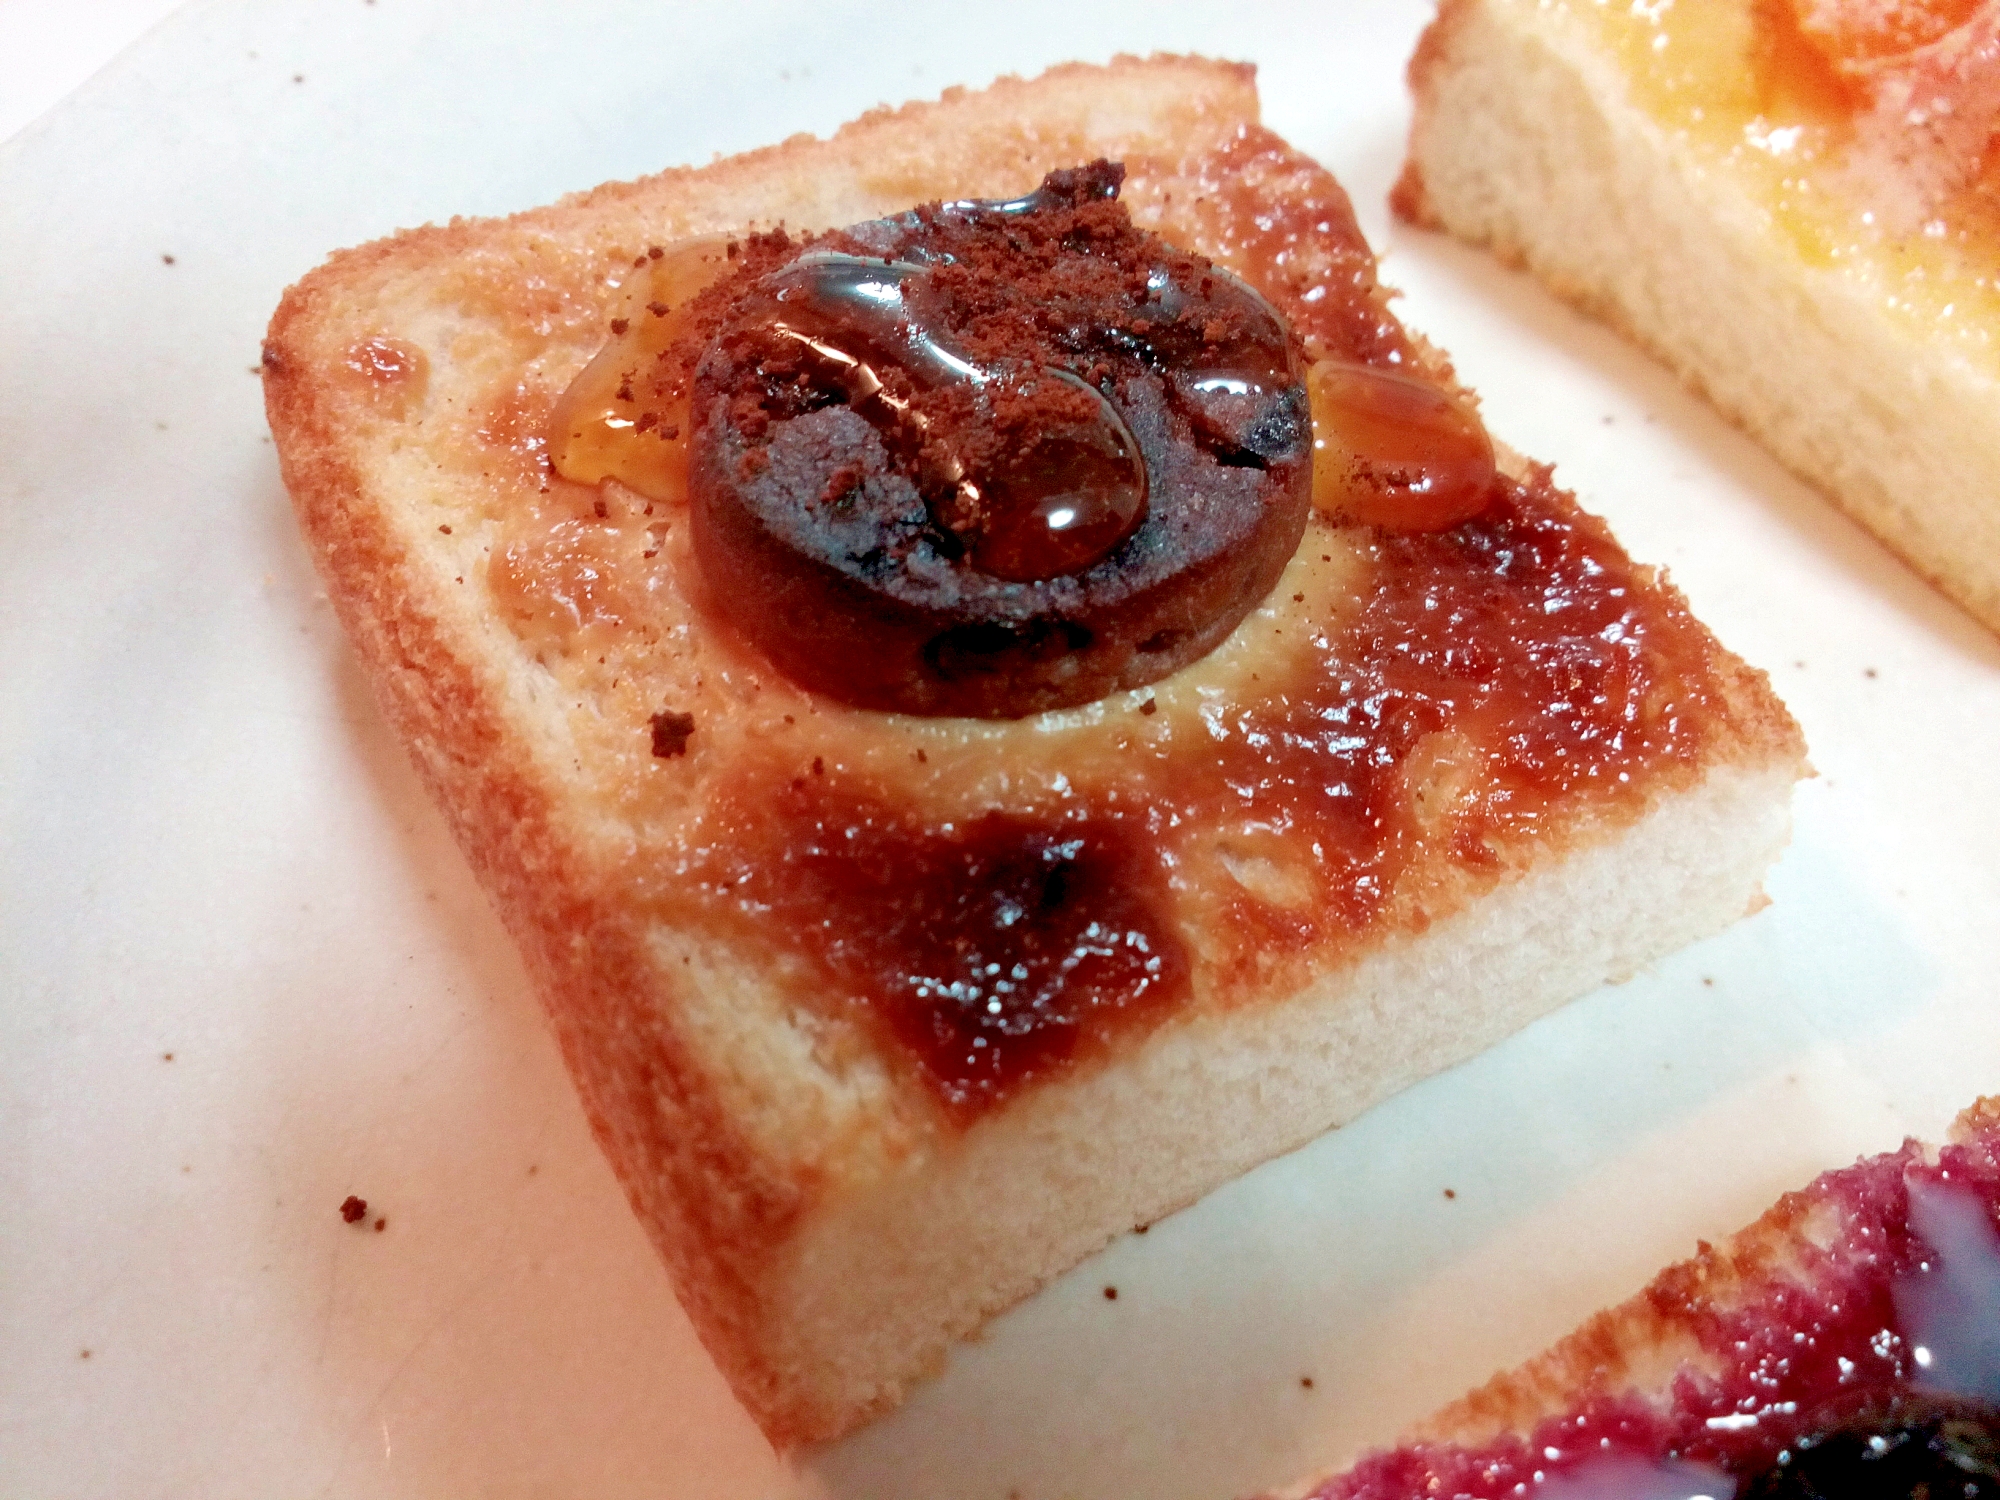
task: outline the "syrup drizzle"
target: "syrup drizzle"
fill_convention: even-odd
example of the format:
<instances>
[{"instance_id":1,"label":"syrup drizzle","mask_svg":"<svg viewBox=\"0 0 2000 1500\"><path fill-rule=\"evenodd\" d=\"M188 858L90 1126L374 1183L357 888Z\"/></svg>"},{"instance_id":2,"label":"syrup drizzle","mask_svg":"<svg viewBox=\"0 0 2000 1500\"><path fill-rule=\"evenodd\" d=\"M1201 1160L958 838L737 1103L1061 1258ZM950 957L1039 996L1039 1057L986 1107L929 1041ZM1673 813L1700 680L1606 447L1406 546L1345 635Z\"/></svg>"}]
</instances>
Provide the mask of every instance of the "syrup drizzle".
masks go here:
<instances>
[{"instance_id":1,"label":"syrup drizzle","mask_svg":"<svg viewBox=\"0 0 2000 1500\"><path fill-rule=\"evenodd\" d=\"M1019 368L975 363L940 338L935 317L925 306L929 267L911 260L878 260L835 251L811 251L773 277L784 314L766 327L811 355L851 408L870 419L894 447L912 456L935 517L965 547L975 567L999 577L1026 582L1078 572L1109 555L1144 520L1148 477L1136 438L1116 408L1088 383L1058 367ZM976 467L949 438L941 438L911 393L962 388L986 412L1000 393L1032 398L1036 387L1052 380L1076 395L1089 417L1049 423L1033 442ZM1001 205L1001 212L1026 212L1033 206L1033 196Z\"/></svg>"},{"instance_id":2,"label":"syrup drizzle","mask_svg":"<svg viewBox=\"0 0 2000 1500\"><path fill-rule=\"evenodd\" d=\"M1327 359L1313 365L1307 379L1314 429L1314 504L1338 521L1412 531L1444 530L1484 511L1495 492L1496 464L1492 443L1476 416L1439 385L1405 374L1350 361Z\"/></svg>"}]
</instances>

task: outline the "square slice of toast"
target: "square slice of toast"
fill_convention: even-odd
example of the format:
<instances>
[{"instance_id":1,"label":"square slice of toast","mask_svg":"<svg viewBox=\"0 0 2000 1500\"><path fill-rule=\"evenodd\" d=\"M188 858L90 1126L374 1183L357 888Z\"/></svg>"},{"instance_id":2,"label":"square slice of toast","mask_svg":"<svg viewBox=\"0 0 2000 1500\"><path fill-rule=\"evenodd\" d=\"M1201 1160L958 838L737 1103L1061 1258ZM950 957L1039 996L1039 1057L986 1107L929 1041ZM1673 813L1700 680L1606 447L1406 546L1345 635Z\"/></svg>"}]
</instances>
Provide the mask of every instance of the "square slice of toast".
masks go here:
<instances>
[{"instance_id":1,"label":"square slice of toast","mask_svg":"<svg viewBox=\"0 0 2000 1500\"><path fill-rule=\"evenodd\" d=\"M1552 1007L1742 916L1783 840L1804 747L1764 677L1732 656L1541 469L1505 453L1487 511L1450 531L1405 534L1314 516L1277 586L1211 654L1146 687L1030 718L965 720L862 711L797 687L713 613L680 504L553 474L546 449L553 406L621 319L652 251L700 237L835 229L938 200L1017 197L1054 170L1105 158L1124 163L1123 201L1138 224L1241 275L1289 320L1304 357L1412 376L1471 409L1441 356L1398 325L1338 183L1261 126L1249 68L1164 56L1079 66L864 117L835 134L593 191L505 220L451 222L341 253L290 290L272 321L263 364L270 420L307 541L382 704L527 960L597 1135L705 1342L750 1412L780 1446L833 1436L888 1408L984 1320L1109 1241L1483 1048ZM988 971L936 974L1026 911L1145 963L1046 967L1024 948L1016 977L1039 988L1033 1008L1007 1010Z\"/></svg>"}]
</instances>

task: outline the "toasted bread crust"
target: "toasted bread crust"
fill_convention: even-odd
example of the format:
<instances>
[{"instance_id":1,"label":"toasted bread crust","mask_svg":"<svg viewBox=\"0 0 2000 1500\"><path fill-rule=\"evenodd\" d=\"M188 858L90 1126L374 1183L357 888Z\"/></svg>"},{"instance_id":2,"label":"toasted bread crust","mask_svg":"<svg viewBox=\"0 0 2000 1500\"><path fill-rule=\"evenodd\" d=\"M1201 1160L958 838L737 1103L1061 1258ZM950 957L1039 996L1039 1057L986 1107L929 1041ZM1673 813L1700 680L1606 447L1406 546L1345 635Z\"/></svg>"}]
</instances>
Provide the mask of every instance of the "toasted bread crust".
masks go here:
<instances>
[{"instance_id":1,"label":"toasted bread crust","mask_svg":"<svg viewBox=\"0 0 2000 1500\"><path fill-rule=\"evenodd\" d=\"M270 326L264 382L284 475L329 594L393 724L524 954L596 1132L705 1342L767 1434L783 1445L831 1435L894 1403L957 1336L1109 1238L1511 1029L1566 996L1741 913L1784 833L1784 794L1802 762L1798 733L1760 673L1718 652L1714 728L1699 759L1665 768L1642 796L1589 807L1475 880L1440 873L1410 913L1328 959L1233 949L1190 1011L1123 1057L1037 1088L964 1133L831 1000L776 983L762 944L660 869L713 811L731 761L756 757L799 719L826 760L902 785L911 805L941 805L943 776L980 786L1050 762L1052 741L1108 752L1097 709L1063 725L959 727L822 711L702 633L676 535L664 536L650 624L637 648L582 622L561 636L501 615L485 575L517 512L544 503L536 393L559 387L595 351L622 272L646 245L753 225L832 226L934 197L1004 195L1095 154L1128 160L1134 214L1202 247L1199 205L1173 200L1182 169L1256 130L1250 69L1188 58L1079 66L866 116L835 134L596 190L512 218L418 229L338 256L290 291ZM1574 954L1509 956L1478 904L1507 881L1565 903L1602 886L1626 842L1677 871L1715 860L1666 913L1648 913L1645 877ZM1272 1120L1199 1119L1232 1145L1213 1152L1189 1130L1147 1162L1147 1122L1200 1078L1191 1057L1282 1056L1317 1036L1342 1084L1304 1077ZM1493 989L1474 1016L1431 1015L1406 1036L1374 1021L1382 996L1429 998L1471 932L1495 952ZM1094 1132L1108 1145L1075 1199L1029 1202L1063 1140ZM699 714L688 756L656 764L636 730L661 702ZM1245 630L1190 680L1236 682L1267 661ZM1251 1047L1239 1015L1274 998L1269 1038ZM397 341L385 375L354 352L375 338ZM1153 722L1198 725L1190 687ZM911 746L932 749L932 779L908 781ZM1300 594L1331 589L1302 549ZM981 1235L1014 1248L982 1259L965 1249ZM1287 621L1289 581L1260 628ZM1123 1088L1144 1108L1104 1119Z\"/></svg>"}]
</instances>

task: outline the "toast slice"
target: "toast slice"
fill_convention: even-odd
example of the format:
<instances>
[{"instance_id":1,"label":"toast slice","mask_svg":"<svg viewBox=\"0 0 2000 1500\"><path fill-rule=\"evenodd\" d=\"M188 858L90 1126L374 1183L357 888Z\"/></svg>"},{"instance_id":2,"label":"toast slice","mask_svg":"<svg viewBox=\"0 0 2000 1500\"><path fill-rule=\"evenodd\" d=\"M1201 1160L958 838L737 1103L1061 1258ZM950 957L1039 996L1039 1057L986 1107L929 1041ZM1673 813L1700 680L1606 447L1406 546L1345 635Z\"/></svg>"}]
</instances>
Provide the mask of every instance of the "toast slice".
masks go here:
<instances>
[{"instance_id":1,"label":"toast slice","mask_svg":"<svg viewBox=\"0 0 2000 1500\"><path fill-rule=\"evenodd\" d=\"M1988 1496L2000 1489L2000 1147L2000 1100L1986 1098L1963 1112L1942 1148L1904 1147L1824 1174L1727 1240L1661 1272L1644 1291L1591 1319L1553 1347L1436 1414L1395 1449L1372 1453L1348 1472L1285 1492L1312 1500L1412 1500L1441 1493L1488 1500L1509 1496L1916 1494ZM1924 1472L1909 1436L1937 1423L1960 1424L1961 1452L1942 1455L1946 1473Z\"/></svg>"},{"instance_id":2,"label":"toast slice","mask_svg":"<svg viewBox=\"0 0 2000 1500\"><path fill-rule=\"evenodd\" d=\"M1402 216L1490 248L1644 347L1990 629L2000 630L2000 145L2000 6L1963 3L1849 4L1834 0L1712 0L1699 6L1602 6L1578 0L1446 0L1409 67L1416 108L1407 164L1392 201Z\"/></svg>"},{"instance_id":3,"label":"toast slice","mask_svg":"<svg viewBox=\"0 0 2000 1500\"><path fill-rule=\"evenodd\" d=\"M1020 195L1052 170L1107 157L1126 166L1122 199L1138 223L1237 272L1285 315L1309 358L1402 373L1449 394L1450 367L1397 324L1342 191L1326 172L1260 127L1251 70L1194 58L1077 65L863 118L835 134L593 191L515 218L425 228L338 255L289 291L271 323L264 361L268 413L308 545L389 717L524 954L594 1128L708 1349L777 1445L833 1436L891 1405L978 1324L1099 1247L1500 1038L1556 1004L1742 916L1783 839L1803 745L1764 677L1730 655L1539 468L1508 458L1481 517L1449 531L1405 535L1314 516L1277 586L1216 650L1153 685L1021 720L924 718L854 709L796 686L706 608L681 506L553 475L545 458L550 411L604 342L655 246L783 224L794 232L858 223L929 200Z\"/></svg>"}]
</instances>

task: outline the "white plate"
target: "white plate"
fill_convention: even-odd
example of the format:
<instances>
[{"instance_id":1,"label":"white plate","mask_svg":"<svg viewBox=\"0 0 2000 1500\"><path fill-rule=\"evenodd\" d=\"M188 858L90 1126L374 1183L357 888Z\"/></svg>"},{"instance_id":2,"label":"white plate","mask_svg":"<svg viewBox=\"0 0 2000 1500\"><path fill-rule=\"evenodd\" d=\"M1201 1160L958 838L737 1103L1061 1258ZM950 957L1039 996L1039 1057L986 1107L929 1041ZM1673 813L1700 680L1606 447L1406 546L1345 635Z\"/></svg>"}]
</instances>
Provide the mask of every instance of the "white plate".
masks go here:
<instances>
[{"instance_id":1,"label":"white plate","mask_svg":"<svg viewBox=\"0 0 2000 1500\"><path fill-rule=\"evenodd\" d=\"M0 154L0 1201L0 1493L42 1496L450 1496L1227 1497L1347 1456L1516 1358L1821 1168L1943 1125L1978 1092L1999 1089L2000 648L1646 362L1482 259L1389 222L1384 205L1407 119L1401 69L1427 7L1412 0L1255 6L1050 3L919 6L454 6L439 0L219 0L182 11ZM769 1453L700 1350L595 1149L512 952L372 708L294 536L250 367L280 289L331 249L423 220L524 208L574 188L833 126L868 107L1057 61L1163 48L1257 60L1271 123L1340 174L1416 325L1450 348L1505 438L1548 457L1640 557L1664 563L1725 640L1769 671L1807 729L1817 765L1767 911L1624 986L1587 997L1505 1045L1102 1255L996 1325L900 1413L844 1442L784 1463ZM364 1196L383 1231L340 1221L346 1195Z\"/></svg>"}]
</instances>

